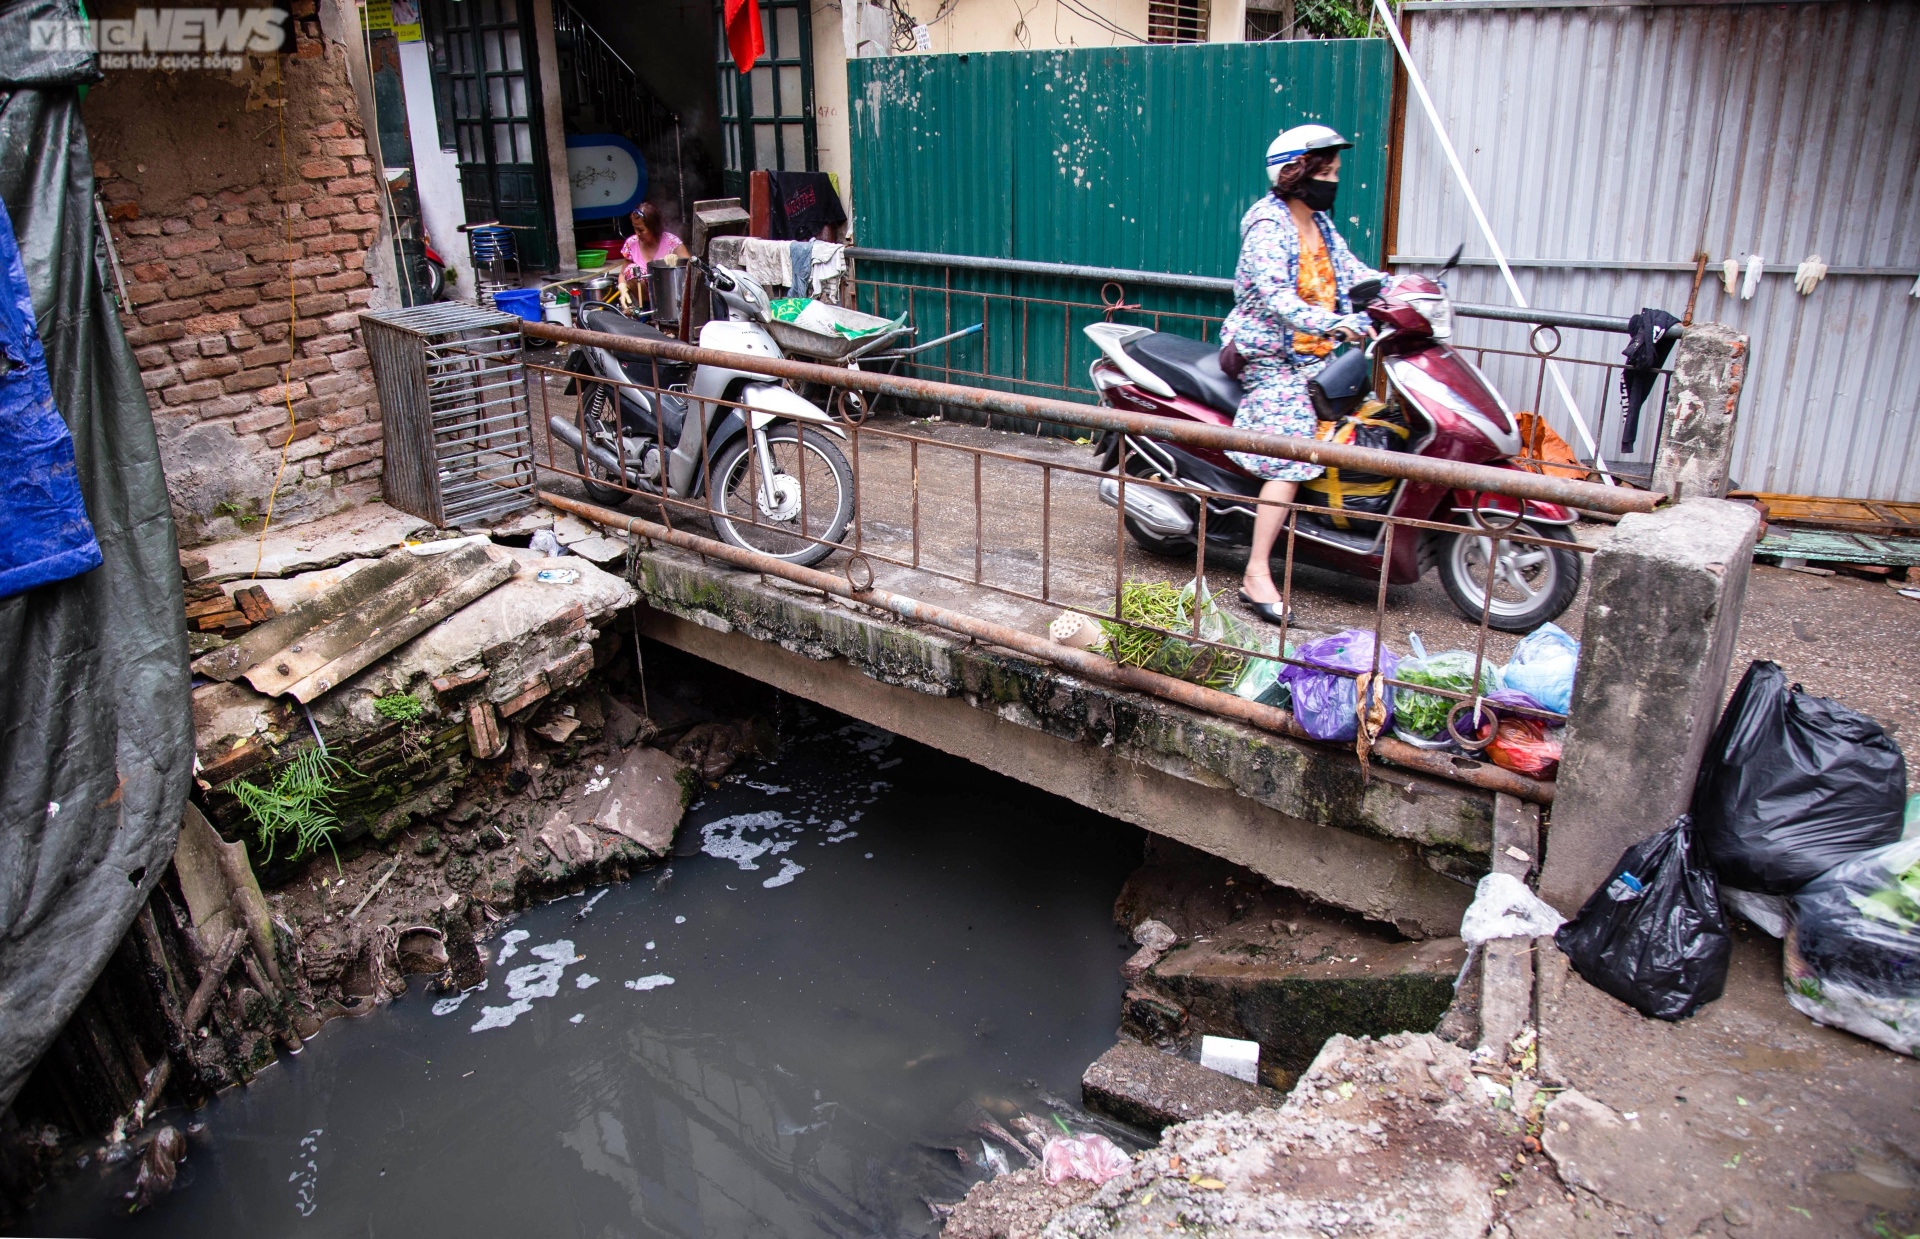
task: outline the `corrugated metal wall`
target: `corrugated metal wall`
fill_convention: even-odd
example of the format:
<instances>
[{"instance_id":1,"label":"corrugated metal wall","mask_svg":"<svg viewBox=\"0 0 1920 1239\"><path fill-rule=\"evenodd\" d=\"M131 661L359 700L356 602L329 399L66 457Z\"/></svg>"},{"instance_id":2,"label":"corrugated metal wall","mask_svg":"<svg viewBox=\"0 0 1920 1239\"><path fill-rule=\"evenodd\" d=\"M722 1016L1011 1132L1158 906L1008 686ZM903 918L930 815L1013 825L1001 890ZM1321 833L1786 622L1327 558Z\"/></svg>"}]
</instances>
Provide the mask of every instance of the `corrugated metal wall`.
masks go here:
<instances>
[{"instance_id":1,"label":"corrugated metal wall","mask_svg":"<svg viewBox=\"0 0 1920 1239\"><path fill-rule=\"evenodd\" d=\"M1695 315L1750 333L1754 350L1740 413L1733 476L1746 489L1913 501L1920 498L1920 298L1911 297L1920 258L1920 5L1887 3L1521 8L1452 3L1408 5L1409 44L1504 248L1513 259L1580 264L1515 270L1532 305L1622 316L1652 305L1679 315L1687 299L1694 253L1705 250L1713 263ZM1464 241L1469 256L1489 254L1416 100L1408 102L1396 254L1442 256ZM1721 260L1763 254L1769 272L1752 302L1725 295L1716 277ZM1509 303L1497 269L1480 265L1458 272L1451 287L1459 300ZM1532 404L1533 367L1495 361L1487 368L1505 392ZM1835 270L1809 297L1794 291L1791 267L1816 252ZM1566 351L1617 361L1621 337L1568 332ZM1478 322L1463 325L1462 338L1524 348L1525 330ZM1654 444L1650 417L1633 453L1620 454L1617 428L1602 435L1610 458L1647 459ZM1581 405L1593 409L1600 380L1588 375ZM1566 418L1549 399L1545 410L1567 434Z\"/></svg>"},{"instance_id":2,"label":"corrugated metal wall","mask_svg":"<svg viewBox=\"0 0 1920 1239\"><path fill-rule=\"evenodd\" d=\"M1311 120L1331 124L1356 142L1343 164L1339 217L1344 235L1364 258L1377 259L1382 244L1392 51L1384 40L1139 47L858 59L848 66L856 233L862 246L1230 277L1237 253L1239 217L1265 188L1264 150L1282 127ZM1020 343L1030 372L1054 383L1083 370L1094 352L1076 330L1084 318L1033 306ZM953 287L1072 302L1099 302L1099 283L990 272L954 272ZM946 303L922 298L916 315L924 338L979 320L980 301L956 296L949 322ZM1156 309L1221 315L1226 298L1129 287L1126 300ZM938 270L862 262L860 276L933 287L944 279ZM1012 347L986 359L991 373L1012 375L1019 358ZM978 337L956 351L955 365L979 364Z\"/></svg>"}]
</instances>

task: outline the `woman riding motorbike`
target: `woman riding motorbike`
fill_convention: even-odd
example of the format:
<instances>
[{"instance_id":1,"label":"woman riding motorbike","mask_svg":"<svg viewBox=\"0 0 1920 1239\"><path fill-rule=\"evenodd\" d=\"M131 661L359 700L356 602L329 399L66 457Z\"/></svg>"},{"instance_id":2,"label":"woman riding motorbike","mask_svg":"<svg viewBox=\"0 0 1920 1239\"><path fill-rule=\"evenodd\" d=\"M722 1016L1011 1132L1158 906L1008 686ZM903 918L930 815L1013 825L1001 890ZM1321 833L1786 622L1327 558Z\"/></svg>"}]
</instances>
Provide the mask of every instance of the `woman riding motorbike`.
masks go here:
<instances>
[{"instance_id":1,"label":"woman riding motorbike","mask_svg":"<svg viewBox=\"0 0 1920 1239\"><path fill-rule=\"evenodd\" d=\"M1235 276L1235 305L1222 326L1222 368L1241 380L1246 394L1233 421L1236 429L1311 439L1317 426L1307 382L1323 367L1339 342L1357 342L1366 334L1365 319L1355 312L1349 296L1355 284L1384 277L1355 258L1328 215L1337 193L1341 151L1353 145L1329 127L1308 124L1283 131L1268 148L1267 165L1272 191L1249 209L1241 223L1242 245ZM1280 592L1272 578L1269 561L1287 510L1264 503L1258 507L1240 598L1262 619L1280 624ZM1266 480L1260 498L1291 503L1299 483L1322 475L1323 467L1304 462L1237 452L1230 455L1243 467Z\"/></svg>"}]
</instances>

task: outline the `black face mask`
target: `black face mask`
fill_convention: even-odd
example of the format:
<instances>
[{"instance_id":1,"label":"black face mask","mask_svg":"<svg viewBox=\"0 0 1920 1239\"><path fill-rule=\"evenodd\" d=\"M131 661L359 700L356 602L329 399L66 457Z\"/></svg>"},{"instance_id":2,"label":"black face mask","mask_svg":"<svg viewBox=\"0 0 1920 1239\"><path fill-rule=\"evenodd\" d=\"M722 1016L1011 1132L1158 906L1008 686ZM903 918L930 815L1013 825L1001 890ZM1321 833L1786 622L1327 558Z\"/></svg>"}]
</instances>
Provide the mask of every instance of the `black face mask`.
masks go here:
<instances>
[{"instance_id":1,"label":"black face mask","mask_svg":"<svg viewBox=\"0 0 1920 1239\"><path fill-rule=\"evenodd\" d=\"M1309 179L1300 185L1294 194L1311 210L1317 212L1330 210L1334 204L1339 184L1336 180Z\"/></svg>"}]
</instances>

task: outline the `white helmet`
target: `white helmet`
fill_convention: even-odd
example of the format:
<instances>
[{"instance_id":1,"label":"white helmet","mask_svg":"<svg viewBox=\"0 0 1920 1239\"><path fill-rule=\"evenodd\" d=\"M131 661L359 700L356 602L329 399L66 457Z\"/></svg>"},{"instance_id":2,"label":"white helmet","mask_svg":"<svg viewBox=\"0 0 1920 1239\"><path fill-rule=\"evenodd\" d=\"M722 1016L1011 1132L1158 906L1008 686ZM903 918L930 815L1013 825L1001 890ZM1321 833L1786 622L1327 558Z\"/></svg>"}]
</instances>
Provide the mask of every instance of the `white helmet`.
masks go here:
<instances>
[{"instance_id":1,"label":"white helmet","mask_svg":"<svg viewBox=\"0 0 1920 1239\"><path fill-rule=\"evenodd\" d=\"M1320 124L1302 124L1281 132L1269 146L1266 161L1270 185L1276 184L1282 168L1311 152L1340 150L1351 148L1353 144L1333 129Z\"/></svg>"}]
</instances>

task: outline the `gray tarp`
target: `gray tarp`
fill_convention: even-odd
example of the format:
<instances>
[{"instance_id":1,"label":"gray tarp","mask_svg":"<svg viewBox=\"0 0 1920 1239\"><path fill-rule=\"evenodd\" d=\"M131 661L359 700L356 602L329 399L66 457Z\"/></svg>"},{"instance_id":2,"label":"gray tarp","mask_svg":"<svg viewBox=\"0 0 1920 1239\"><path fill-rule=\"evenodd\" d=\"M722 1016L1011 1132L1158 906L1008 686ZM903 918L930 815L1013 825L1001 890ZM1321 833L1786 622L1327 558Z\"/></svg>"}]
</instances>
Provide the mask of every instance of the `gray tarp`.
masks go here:
<instances>
[{"instance_id":1,"label":"gray tarp","mask_svg":"<svg viewBox=\"0 0 1920 1239\"><path fill-rule=\"evenodd\" d=\"M30 20L77 17L72 5L54 0L0 0L0 195L13 219L58 407L74 437L80 484L105 561L101 568L0 601L0 1106L9 1103L41 1053L70 1017L169 863L191 781L193 750L182 594L174 532L151 413L106 286L94 217L92 163L80 116L78 86L95 78L90 56L31 51Z\"/></svg>"}]
</instances>

